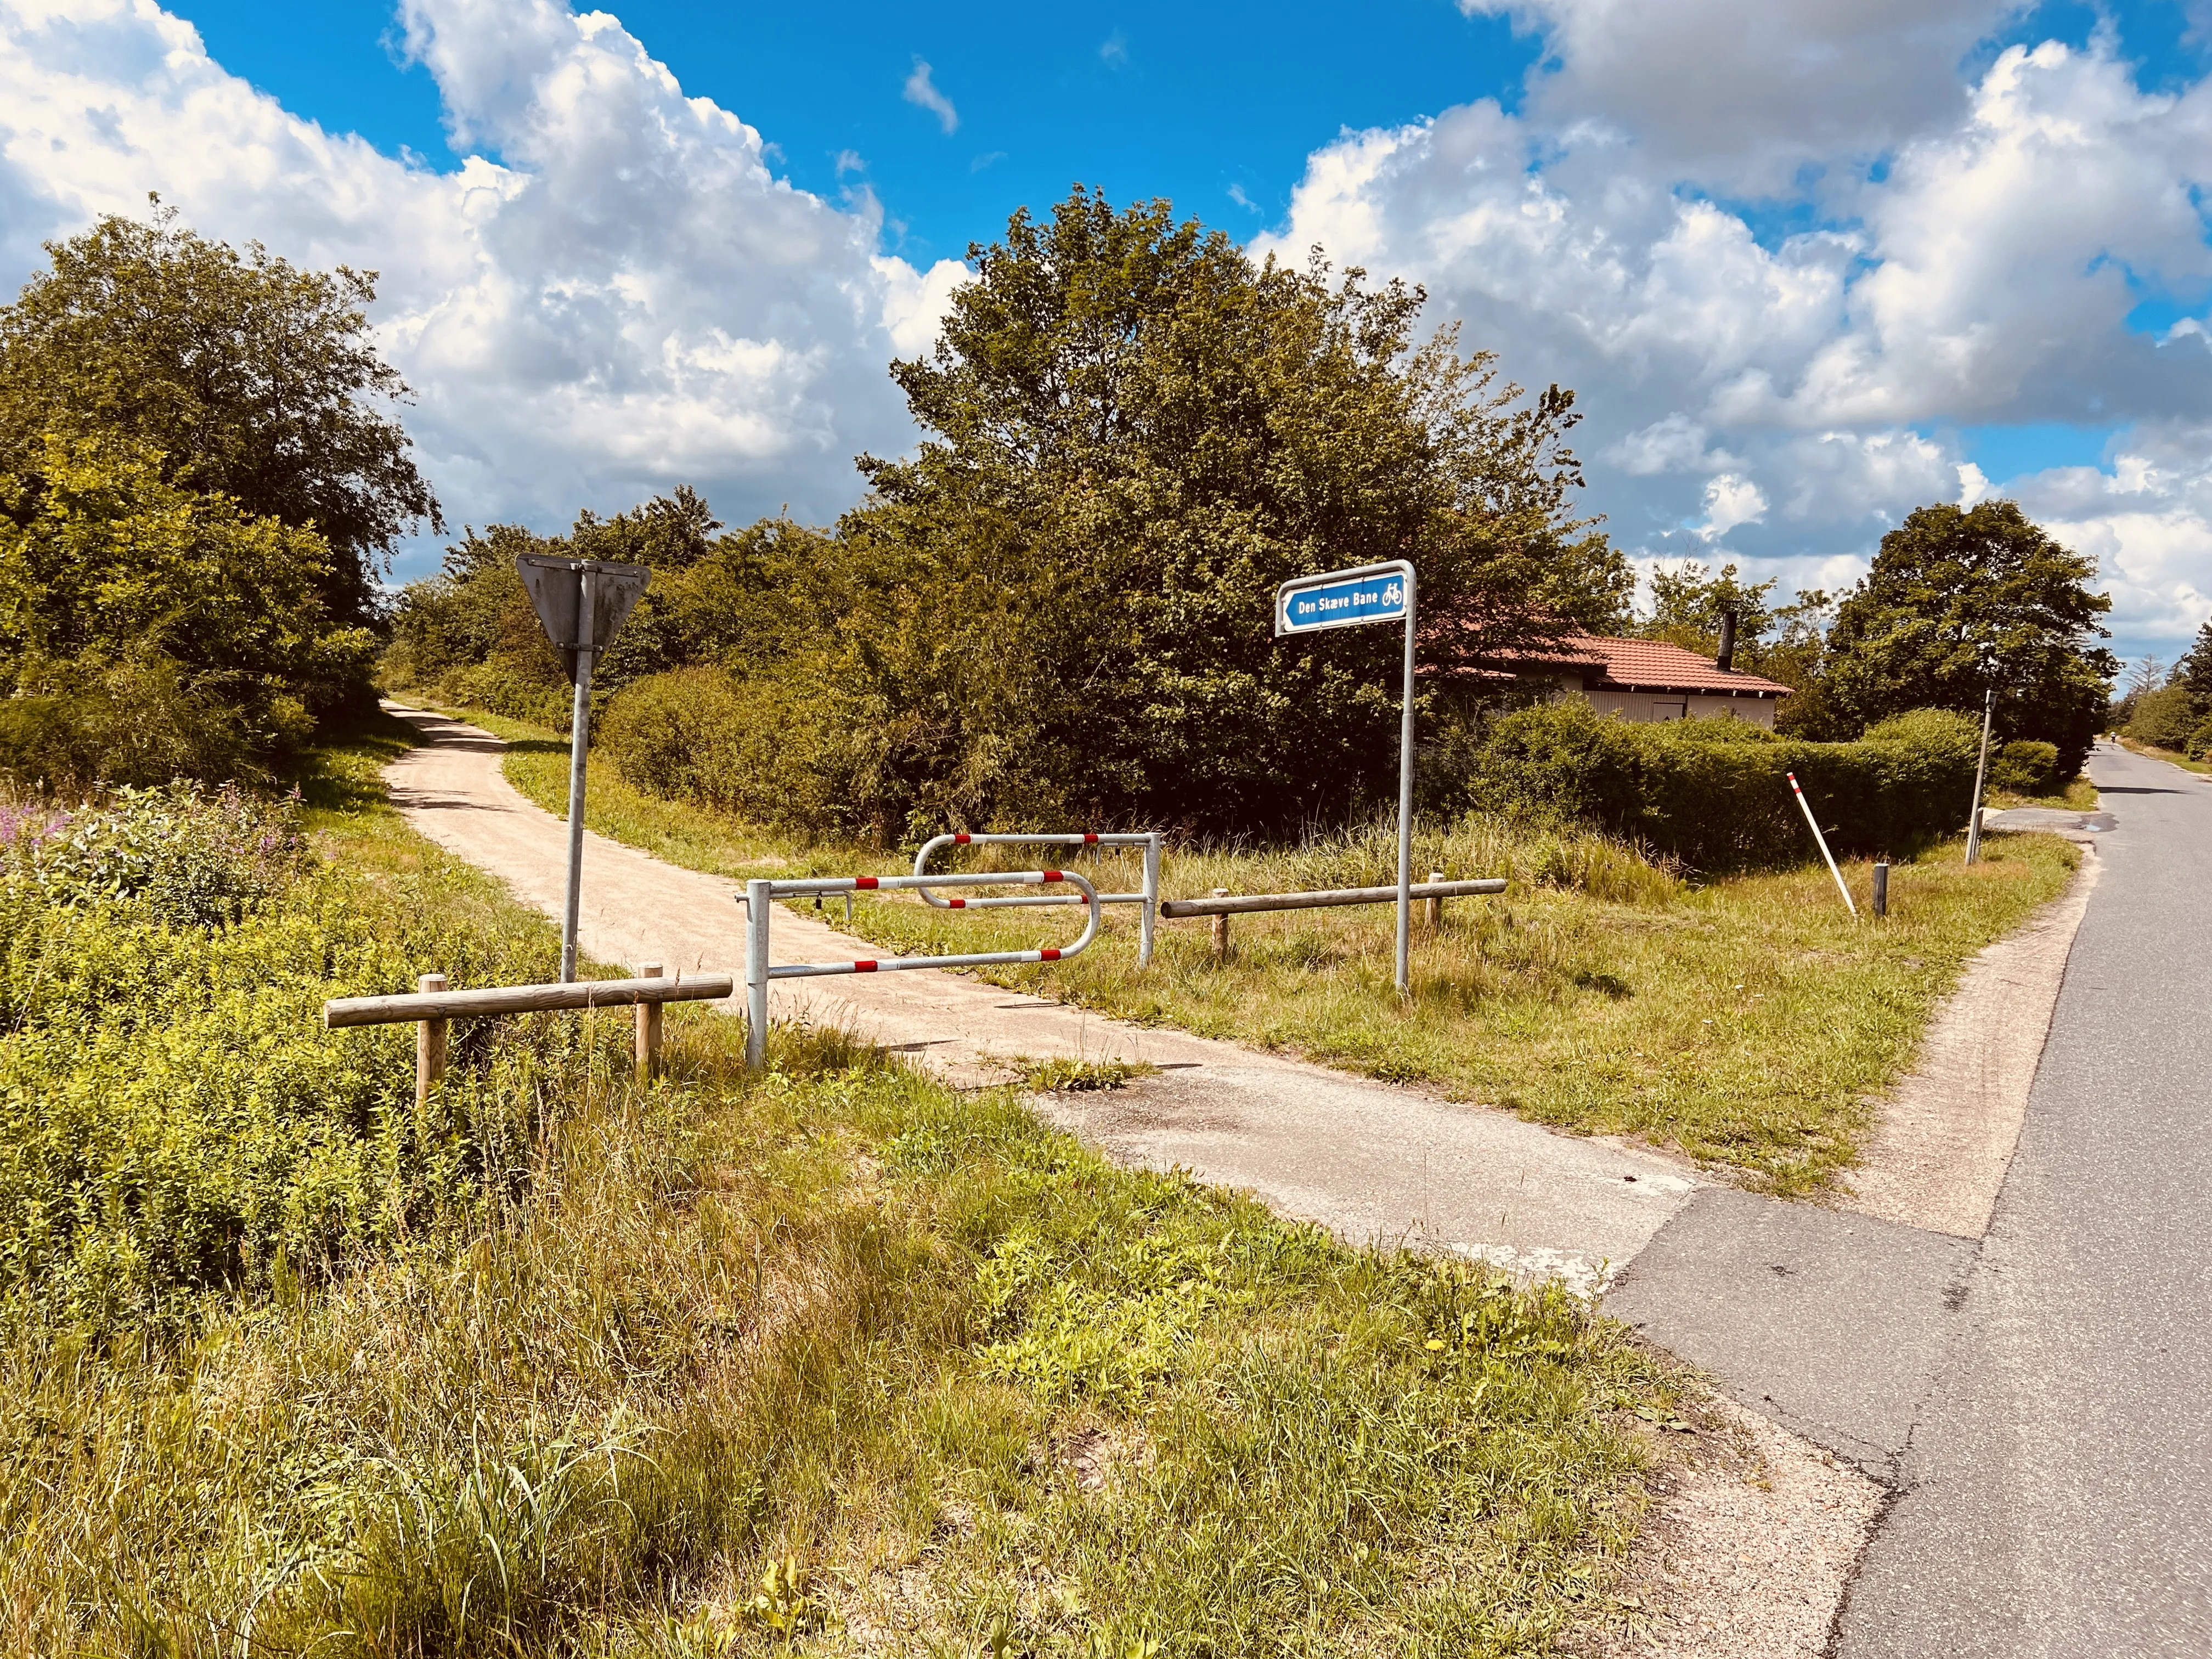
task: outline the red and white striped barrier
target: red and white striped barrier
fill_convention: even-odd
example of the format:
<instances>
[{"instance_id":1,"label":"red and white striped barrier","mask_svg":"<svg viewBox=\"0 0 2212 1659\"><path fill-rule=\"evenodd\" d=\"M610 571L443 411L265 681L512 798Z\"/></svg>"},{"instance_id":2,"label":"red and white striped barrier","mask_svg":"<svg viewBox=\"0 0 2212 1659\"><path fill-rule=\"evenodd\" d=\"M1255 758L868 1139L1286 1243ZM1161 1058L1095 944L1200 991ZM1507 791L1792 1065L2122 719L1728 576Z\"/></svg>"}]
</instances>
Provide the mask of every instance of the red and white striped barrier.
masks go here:
<instances>
[{"instance_id":1,"label":"red and white striped barrier","mask_svg":"<svg viewBox=\"0 0 2212 1659\"><path fill-rule=\"evenodd\" d=\"M1162 837L1158 832L1073 832L1051 834L947 833L927 841L917 853L913 871L916 878L927 876L928 861L940 848L985 845L1040 845L1094 848L1112 847L1142 848L1141 890L1134 892L1108 892L1097 894L1098 904L1133 903L1140 906L1139 968L1150 965L1159 902L1159 877ZM1052 894L942 899L925 886L918 890L926 904L940 908L1024 908L1084 902L1080 896Z\"/></svg>"},{"instance_id":2,"label":"red and white striped barrier","mask_svg":"<svg viewBox=\"0 0 2212 1659\"><path fill-rule=\"evenodd\" d=\"M747 908L745 975L748 1000L747 1062L755 1071L763 1066L770 981L781 979L972 966L1058 962L1079 954L1094 941L1099 928L1101 899L1092 884L1072 872L1043 871L903 877L872 877L747 881L744 899ZM1064 883L1076 889L1087 908L1086 924L1079 938L1066 946L1038 950L779 965L771 963L769 926L775 899L834 896L872 890L920 890L927 885L1048 885Z\"/></svg>"}]
</instances>

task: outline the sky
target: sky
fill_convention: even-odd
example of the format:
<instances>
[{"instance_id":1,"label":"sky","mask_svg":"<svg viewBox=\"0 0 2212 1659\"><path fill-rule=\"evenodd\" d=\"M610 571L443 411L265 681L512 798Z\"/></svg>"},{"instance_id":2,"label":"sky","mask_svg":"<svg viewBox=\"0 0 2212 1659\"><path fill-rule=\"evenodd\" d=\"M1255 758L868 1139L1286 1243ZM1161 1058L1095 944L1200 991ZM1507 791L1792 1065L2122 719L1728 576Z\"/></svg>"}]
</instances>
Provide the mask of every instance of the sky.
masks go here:
<instances>
[{"instance_id":1,"label":"sky","mask_svg":"<svg viewBox=\"0 0 2212 1659\"><path fill-rule=\"evenodd\" d=\"M917 438L884 365L926 349L969 247L1086 182L1117 202L1158 196L1266 253L1328 256L1424 284L1431 313L1525 385L1577 390L1589 509L1639 562L1732 562L1781 588L1847 586L1887 529L1916 505L2008 496L2100 566L2123 653L2174 658L2212 611L2211 1L2106 7L1953 0L1370 0L1368 5L748 7L641 0L593 13L554 0L0 0L0 293L40 268L40 243L160 194L200 231L312 263L377 269L379 341L416 392L403 416L454 524L517 521L549 530L690 482L732 523L781 510L824 523L860 495L854 454L906 451ZM435 565L427 538L403 551L401 579Z\"/></svg>"}]
</instances>

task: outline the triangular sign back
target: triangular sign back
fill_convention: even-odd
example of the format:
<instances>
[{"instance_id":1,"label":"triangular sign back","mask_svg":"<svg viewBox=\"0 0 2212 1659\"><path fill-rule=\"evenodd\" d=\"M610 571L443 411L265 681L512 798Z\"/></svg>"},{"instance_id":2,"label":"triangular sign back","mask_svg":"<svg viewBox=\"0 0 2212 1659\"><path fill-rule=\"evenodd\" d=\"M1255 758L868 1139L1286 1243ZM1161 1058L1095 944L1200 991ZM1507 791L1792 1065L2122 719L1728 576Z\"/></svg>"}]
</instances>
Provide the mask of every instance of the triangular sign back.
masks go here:
<instances>
[{"instance_id":1,"label":"triangular sign back","mask_svg":"<svg viewBox=\"0 0 2212 1659\"><path fill-rule=\"evenodd\" d=\"M565 672L573 683L577 677L577 648L583 644L602 652L621 629L649 582L651 571L646 567L602 561L587 561L528 554L517 556L516 567L550 641L561 651ZM592 605L588 635L579 633L582 576L592 574Z\"/></svg>"}]
</instances>

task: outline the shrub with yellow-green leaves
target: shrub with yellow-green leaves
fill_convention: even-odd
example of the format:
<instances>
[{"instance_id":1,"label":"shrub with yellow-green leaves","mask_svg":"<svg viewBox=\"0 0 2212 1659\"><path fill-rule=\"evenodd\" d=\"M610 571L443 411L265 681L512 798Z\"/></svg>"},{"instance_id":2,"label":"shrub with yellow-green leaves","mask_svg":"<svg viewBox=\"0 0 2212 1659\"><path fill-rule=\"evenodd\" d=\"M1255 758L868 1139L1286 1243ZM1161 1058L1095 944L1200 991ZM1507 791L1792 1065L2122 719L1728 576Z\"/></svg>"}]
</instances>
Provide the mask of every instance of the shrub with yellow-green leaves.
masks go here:
<instances>
[{"instance_id":1,"label":"shrub with yellow-green leaves","mask_svg":"<svg viewBox=\"0 0 2212 1659\"><path fill-rule=\"evenodd\" d=\"M477 981L545 975L543 945L486 950L484 940L443 933L430 912L304 854L289 806L179 789L125 794L105 806L49 816L18 828L0 865L0 1275L41 1306L109 1329L169 1322L206 1291L261 1291L280 1273L315 1274L466 1210L486 1185L510 1170L522 1135L492 1076L539 1064L541 1039L460 1030L465 1064L425 1111L416 1111L404 1051L411 1027L329 1034L318 1018L326 996L404 989L425 963Z\"/></svg>"}]
</instances>

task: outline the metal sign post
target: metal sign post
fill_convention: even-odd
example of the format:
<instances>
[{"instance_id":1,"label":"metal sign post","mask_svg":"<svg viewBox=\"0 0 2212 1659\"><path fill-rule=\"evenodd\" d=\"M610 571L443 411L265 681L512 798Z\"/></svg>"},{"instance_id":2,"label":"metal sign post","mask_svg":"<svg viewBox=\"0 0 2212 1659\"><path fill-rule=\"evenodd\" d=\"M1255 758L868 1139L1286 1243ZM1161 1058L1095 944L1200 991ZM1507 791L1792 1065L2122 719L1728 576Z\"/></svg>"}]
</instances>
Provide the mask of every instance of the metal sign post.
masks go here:
<instances>
[{"instance_id":1,"label":"metal sign post","mask_svg":"<svg viewBox=\"0 0 2212 1659\"><path fill-rule=\"evenodd\" d=\"M520 555L516 567L550 641L562 653L564 669L574 684L568 810L568 848L559 982L572 983L575 977L591 690L595 658L613 639L649 581L647 568L608 562Z\"/></svg>"},{"instance_id":2,"label":"metal sign post","mask_svg":"<svg viewBox=\"0 0 2212 1659\"><path fill-rule=\"evenodd\" d=\"M1275 601L1276 638L1375 623L1403 622L1404 629L1396 912L1395 983L1401 995L1409 990L1409 950L1412 900L1411 854L1415 709L1415 574L1410 563L1401 560L1293 579L1279 586Z\"/></svg>"}]
</instances>

